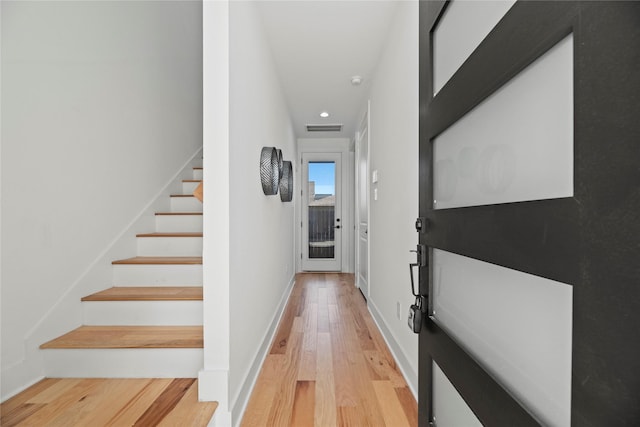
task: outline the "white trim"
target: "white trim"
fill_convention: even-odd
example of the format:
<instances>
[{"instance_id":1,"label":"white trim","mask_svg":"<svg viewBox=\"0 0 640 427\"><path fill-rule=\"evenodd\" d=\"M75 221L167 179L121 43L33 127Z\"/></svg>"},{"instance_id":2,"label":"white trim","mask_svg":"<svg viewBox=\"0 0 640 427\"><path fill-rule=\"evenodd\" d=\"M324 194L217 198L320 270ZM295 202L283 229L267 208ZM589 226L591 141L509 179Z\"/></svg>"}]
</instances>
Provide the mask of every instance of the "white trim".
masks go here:
<instances>
[{"instance_id":1,"label":"white trim","mask_svg":"<svg viewBox=\"0 0 640 427\"><path fill-rule=\"evenodd\" d=\"M2 397L1 401L4 402L10 398L24 391L46 378L45 376L38 376L36 379L23 385L16 389L10 391L5 394L3 389L2 392ZM22 361L11 366L6 369L10 369L17 365L21 365Z\"/></svg>"},{"instance_id":2,"label":"white trim","mask_svg":"<svg viewBox=\"0 0 640 427\"><path fill-rule=\"evenodd\" d=\"M382 335L386 343L389 348L394 359L416 400L418 400L418 374L411 366L408 359L395 339L379 311L373 302L369 299L368 304L368 308L371 315Z\"/></svg>"},{"instance_id":3,"label":"white trim","mask_svg":"<svg viewBox=\"0 0 640 427\"><path fill-rule=\"evenodd\" d=\"M234 425L239 426L258 378L261 369L273 340L294 286L295 282L295 274L291 279L280 301L277 309L265 334L261 344L254 355L253 362L245 374L242 384L232 402L232 418L238 421Z\"/></svg>"},{"instance_id":4,"label":"white trim","mask_svg":"<svg viewBox=\"0 0 640 427\"><path fill-rule=\"evenodd\" d=\"M215 370L203 370L198 373L198 401L216 401L218 406L208 424L209 427L231 427L231 414L228 410L228 385L229 373L228 369L219 369Z\"/></svg>"},{"instance_id":5,"label":"white trim","mask_svg":"<svg viewBox=\"0 0 640 427\"><path fill-rule=\"evenodd\" d=\"M230 190L229 159L229 66L229 27L230 5L228 0L203 1L203 155L203 181L217 184L204 186L203 219L203 324L204 352L203 369L200 373L198 394L201 401L216 400L219 404L216 412L221 411L214 419L227 420L229 408L230 330Z\"/></svg>"},{"instance_id":6,"label":"white trim","mask_svg":"<svg viewBox=\"0 0 640 427\"><path fill-rule=\"evenodd\" d=\"M211 419L208 424L208 427L232 427L231 416L230 412L222 412L218 406L215 411Z\"/></svg>"}]
</instances>

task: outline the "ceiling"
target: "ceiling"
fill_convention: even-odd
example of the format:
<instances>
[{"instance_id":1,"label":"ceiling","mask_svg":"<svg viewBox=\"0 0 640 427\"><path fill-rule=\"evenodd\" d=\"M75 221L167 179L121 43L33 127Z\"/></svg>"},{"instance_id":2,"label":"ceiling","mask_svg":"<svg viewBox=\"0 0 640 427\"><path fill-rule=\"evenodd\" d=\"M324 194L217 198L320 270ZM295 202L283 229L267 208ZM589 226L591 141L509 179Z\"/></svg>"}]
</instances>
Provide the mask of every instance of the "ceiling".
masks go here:
<instances>
[{"instance_id":1,"label":"ceiling","mask_svg":"<svg viewBox=\"0 0 640 427\"><path fill-rule=\"evenodd\" d=\"M366 101L373 75L383 48L390 24L396 10L397 1L320 0L312 1L297 0L293 1L259 1L258 6L292 116L295 133L298 138L353 137ZM344 124L341 132L306 132L306 124L339 124ZM356 75L362 76L364 82L359 86L353 86L350 79ZM330 114L326 119L319 116L324 110Z\"/></svg>"}]
</instances>

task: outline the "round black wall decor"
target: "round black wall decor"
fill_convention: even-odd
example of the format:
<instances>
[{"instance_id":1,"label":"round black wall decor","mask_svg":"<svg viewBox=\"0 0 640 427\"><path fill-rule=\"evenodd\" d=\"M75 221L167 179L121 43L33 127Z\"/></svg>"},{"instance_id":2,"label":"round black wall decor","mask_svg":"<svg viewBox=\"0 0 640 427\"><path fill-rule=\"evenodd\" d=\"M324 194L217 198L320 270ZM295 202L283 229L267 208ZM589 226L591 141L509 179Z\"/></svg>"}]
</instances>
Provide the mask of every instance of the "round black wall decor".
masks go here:
<instances>
[{"instance_id":1,"label":"round black wall decor","mask_svg":"<svg viewBox=\"0 0 640 427\"><path fill-rule=\"evenodd\" d=\"M283 174L283 162L284 162L282 150L280 149L276 149L278 159L279 177L280 178L282 178Z\"/></svg>"},{"instance_id":2,"label":"round black wall decor","mask_svg":"<svg viewBox=\"0 0 640 427\"><path fill-rule=\"evenodd\" d=\"M275 147L263 147L261 152L260 163L260 177L263 191L265 195L276 195L278 191L279 180L280 176L279 168L278 155Z\"/></svg>"},{"instance_id":3,"label":"round black wall decor","mask_svg":"<svg viewBox=\"0 0 640 427\"><path fill-rule=\"evenodd\" d=\"M293 176L292 165L291 161L283 161L283 171L281 179L279 184L280 188L280 197L282 202L288 202L292 201L293 195Z\"/></svg>"}]
</instances>

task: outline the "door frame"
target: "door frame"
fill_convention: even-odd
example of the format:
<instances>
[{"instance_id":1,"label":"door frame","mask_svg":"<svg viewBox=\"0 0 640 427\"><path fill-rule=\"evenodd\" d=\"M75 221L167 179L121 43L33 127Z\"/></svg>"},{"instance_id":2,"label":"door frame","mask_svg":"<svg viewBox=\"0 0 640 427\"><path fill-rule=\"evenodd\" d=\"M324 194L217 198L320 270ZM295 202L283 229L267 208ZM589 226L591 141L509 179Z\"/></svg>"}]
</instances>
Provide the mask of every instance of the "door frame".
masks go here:
<instances>
[{"instance_id":1,"label":"door frame","mask_svg":"<svg viewBox=\"0 0 640 427\"><path fill-rule=\"evenodd\" d=\"M344 225L346 220L345 209L343 202L344 181L342 175L342 169L343 157L341 152L328 152L324 153L312 152L302 153L301 184L301 216L302 220L301 225L302 230L301 235L301 263L302 271L342 271L343 265L343 258L342 254L346 228ZM312 259L308 257L308 162L334 162L335 166L335 201L334 226L335 230L334 235L334 258L330 259Z\"/></svg>"},{"instance_id":2,"label":"door frame","mask_svg":"<svg viewBox=\"0 0 640 427\"><path fill-rule=\"evenodd\" d=\"M356 285L361 291L367 300L369 296L370 249L370 238L369 234L370 226L370 182L369 178L370 154L370 101L367 101L367 109L360 123L355 139L355 161L354 165L355 179L355 246L356 258L355 267ZM360 216L362 195L360 166L361 140L363 128L366 132L366 139L364 143L367 147L365 179L366 206L365 208L366 230L362 230L363 225ZM360 277L361 254L360 249L360 237L363 232L367 235L366 252L366 283L363 284Z\"/></svg>"},{"instance_id":3,"label":"door frame","mask_svg":"<svg viewBox=\"0 0 640 427\"><path fill-rule=\"evenodd\" d=\"M640 233L640 168L636 165L640 155L640 122L633 113L640 95L640 82L635 71L640 65L636 52L640 49L640 5L633 2L568 1L564 2L517 2L435 97L432 90L431 67L431 34L447 5L445 1L420 1L420 214L426 225L419 238L421 244L573 285L571 425L632 425L638 421L637 386L640 375L640 309L640 270L637 266L640 250L637 240ZM568 34L574 33L574 197L557 199L441 210L433 210L432 140ZM432 362L436 362L483 425L539 425L538 421L429 315L425 320L419 339L419 424L429 426L432 420ZM429 298L431 279L428 265L420 269L420 293ZM514 251L512 233L523 237ZM549 236L542 243L531 236Z\"/></svg>"},{"instance_id":4,"label":"door frame","mask_svg":"<svg viewBox=\"0 0 640 427\"><path fill-rule=\"evenodd\" d=\"M299 166L296 170L296 182L302 182L302 155L308 153L342 153L342 203L344 216L343 220L344 226L342 244L342 272L349 273L354 272L355 260L354 197L354 158L353 139L345 138L298 138L296 161ZM296 221L293 225L295 229L296 267L296 272L302 272L302 205L302 188L296 194Z\"/></svg>"}]
</instances>

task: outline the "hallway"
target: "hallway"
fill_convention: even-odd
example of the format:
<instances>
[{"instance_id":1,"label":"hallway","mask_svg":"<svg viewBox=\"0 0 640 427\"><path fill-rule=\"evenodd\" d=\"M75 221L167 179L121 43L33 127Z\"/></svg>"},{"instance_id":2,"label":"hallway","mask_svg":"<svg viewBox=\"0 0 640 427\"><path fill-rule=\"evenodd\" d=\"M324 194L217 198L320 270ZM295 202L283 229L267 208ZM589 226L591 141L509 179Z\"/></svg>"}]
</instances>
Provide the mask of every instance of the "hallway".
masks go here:
<instances>
[{"instance_id":1,"label":"hallway","mask_svg":"<svg viewBox=\"0 0 640 427\"><path fill-rule=\"evenodd\" d=\"M263 365L242 421L242 426L366 426L417 426L417 403L395 363L389 350L367 309L364 299L354 284L353 275L332 273L303 273L297 275L293 290L268 354Z\"/></svg>"}]
</instances>

